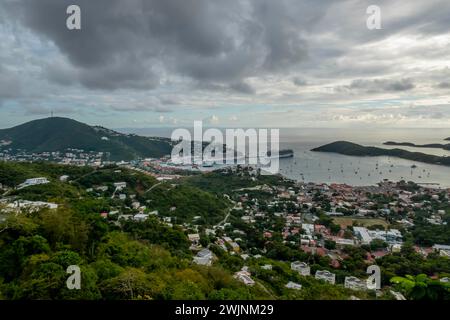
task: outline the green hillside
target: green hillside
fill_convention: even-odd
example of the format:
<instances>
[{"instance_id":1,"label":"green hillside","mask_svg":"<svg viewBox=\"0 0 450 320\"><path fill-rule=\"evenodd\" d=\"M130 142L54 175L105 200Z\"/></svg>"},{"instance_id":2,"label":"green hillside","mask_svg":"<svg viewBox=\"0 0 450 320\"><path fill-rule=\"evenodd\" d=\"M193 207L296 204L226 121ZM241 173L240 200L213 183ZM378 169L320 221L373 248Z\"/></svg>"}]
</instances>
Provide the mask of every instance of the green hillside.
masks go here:
<instances>
[{"instance_id":1,"label":"green hillside","mask_svg":"<svg viewBox=\"0 0 450 320\"><path fill-rule=\"evenodd\" d=\"M126 135L107 129L100 127L93 127L68 118L53 117L31 121L21 125L12 128L0 130L0 140L9 142L8 148L25 150L29 152L42 152L63 151L67 149L81 149L86 151L105 152L110 153L110 160L130 160L140 157L159 157L170 154L171 149L170 140L162 138L150 138L133 135Z\"/></svg>"}]
</instances>

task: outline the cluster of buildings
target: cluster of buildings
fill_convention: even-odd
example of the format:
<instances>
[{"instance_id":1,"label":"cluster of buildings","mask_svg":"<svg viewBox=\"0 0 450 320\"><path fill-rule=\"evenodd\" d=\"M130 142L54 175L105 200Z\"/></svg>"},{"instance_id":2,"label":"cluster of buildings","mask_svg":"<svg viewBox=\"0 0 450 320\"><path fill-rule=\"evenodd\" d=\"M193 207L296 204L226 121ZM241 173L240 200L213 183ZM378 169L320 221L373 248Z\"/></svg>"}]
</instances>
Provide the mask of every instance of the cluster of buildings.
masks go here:
<instances>
[{"instance_id":1,"label":"cluster of buildings","mask_svg":"<svg viewBox=\"0 0 450 320\"><path fill-rule=\"evenodd\" d=\"M29 152L22 150L15 150L7 148L0 149L0 161L32 162L41 161L49 161L60 164L82 166L100 166L108 163L109 153L105 152L86 151L81 149L68 149L64 151L44 152Z\"/></svg>"},{"instance_id":2,"label":"cluster of buildings","mask_svg":"<svg viewBox=\"0 0 450 320\"><path fill-rule=\"evenodd\" d=\"M438 252L441 256L450 257L450 245L444 245L436 244L432 247L434 251Z\"/></svg>"},{"instance_id":3,"label":"cluster of buildings","mask_svg":"<svg viewBox=\"0 0 450 320\"><path fill-rule=\"evenodd\" d=\"M381 240L387 243L392 246L398 245L402 245L402 235L400 231L396 229L382 230L370 230L364 227L358 227L354 226L353 229L354 233L358 238L362 244L370 244L374 240Z\"/></svg>"},{"instance_id":4,"label":"cluster of buildings","mask_svg":"<svg viewBox=\"0 0 450 320\"><path fill-rule=\"evenodd\" d=\"M253 228L258 235L268 243L281 233L283 243L296 247L301 251L330 258L330 270L340 268L341 262L346 258L345 247L371 245L376 239L386 243L386 247L371 253L367 258L367 263L388 253L399 251L403 243L403 231L415 225L415 211L419 209L430 214L427 218L428 223L435 225L445 225L446 210L436 209L436 203L449 203L450 190L446 191L427 188L419 188L412 191L399 184L384 182L377 186L365 187L354 187L340 184L292 183L277 185L262 184L232 191L234 193L226 196L234 206L231 211L240 222ZM266 251L247 246L247 234L226 219L214 226L198 226L195 221L201 216L193 218L192 223L183 225L191 245L190 249L194 252L193 262L200 265L209 266L217 259L210 249L200 244L200 227L202 232L214 239L214 243L228 253L244 259L265 257ZM115 223L119 224L122 219L143 222L151 216L158 216L166 225L173 226L172 217L158 215L158 211L150 211L145 204L139 202L134 194L130 193L126 182L118 181L108 185L91 186L87 192L123 201L128 200L120 209L116 208L100 213L103 218L115 217ZM176 171L148 159L148 163L132 164L124 162L124 166L152 175L162 181L178 178ZM27 207L57 209L57 204L41 202L19 201L6 204L11 209ZM346 288L364 291L367 287L365 281L353 276L348 276L343 283ZM302 276L312 276L310 265L301 261L295 261L290 264L290 268ZM234 275L236 279L251 287L255 284L249 269L245 267ZM336 275L328 270L317 270L313 277L331 284L336 284ZM18 186L18 190L30 186L51 183L47 178L39 177L26 180ZM450 256L450 246L445 244L436 244L425 253L435 251L444 256ZM302 285L291 281L284 287L295 290L300 290ZM369 219L383 222L382 226L375 224L375 228L363 224ZM64 159L79 159L80 155L64 153ZM257 182L257 171L247 171L253 182ZM265 270L271 270L272 266L267 264L260 267ZM244 175L236 168L232 168L233 174ZM333 221L331 225L324 222L324 216ZM254 194L260 193L264 195L264 202ZM69 176L60 176L60 181L68 181ZM273 226L281 224L281 232ZM336 244L331 248L325 244L330 243ZM343 219L351 222L345 224ZM127 213L121 212L125 208Z\"/></svg>"},{"instance_id":5,"label":"cluster of buildings","mask_svg":"<svg viewBox=\"0 0 450 320\"><path fill-rule=\"evenodd\" d=\"M406 230L415 225L415 213L418 209L429 213L427 220L430 224L446 224L444 218L446 211L441 209L436 210L436 204L449 205L449 198L450 190L435 189L418 187L416 191L409 191L403 185L385 181L376 186L366 187L354 187L346 185L332 184L299 183L293 187L269 187L269 191L272 195L267 205L269 209L275 208L274 216L285 219L285 227L282 233L284 240L291 242L295 238L298 243L308 251L316 251L323 252L325 240L333 241L338 247L368 245L375 240L380 240L388 244L387 249L391 251L399 251L403 242L402 229ZM241 191L239 206L244 207L241 219L248 224L258 225L258 218L268 218L267 210L262 210L259 205L257 199L253 199L248 196L250 189ZM327 226L320 224L320 215L328 216L342 228L338 232L334 232ZM252 188L252 192L259 189L267 192L268 186L263 185ZM265 237L270 237L273 230L260 230ZM367 222L369 226L363 226Z\"/></svg>"},{"instance_id":6,"label":"cluster of buildings","mask_svg":"<svg viewBox=\"0 0 450 320\"><path fill-rule=\"evenodd\" d=\"M35 178L25 179L27 180L19 185L18 185L17 189L21 189L32 186L46 184L50 183L50 182L47 178L43 177L37 177L39 178Z\"/></svg>"},{"instance_id":7,"label":"cluster of buildings","mask_svg":"<svg viewBox=\"0 0 450 320\"><path fill-rule=\"evenodd\" d=\"M367 286L366 282L356 277L352 276L346 276L344 282L344 287L355 290L366 290ZM336 284L336 275L328 270L317 270L314 276L315 279L322 280L330 284ZM291 263L291 270L296 271L303 276L311 276L310 267L304 262L297 261Z\"/></svg>"},{"instance_id":8,"label":"cluster of buildings","mask_svg":"<svg viewBox=\"0 0 450 320\"><path fill-rule=\"evenodd\" d=\"M436 208L436 204L449 205L450 190L423 188L416 185L414 190L405 185L384 181L377 186L365 187L354 187L346 185L332 184L299 183L274 186L263 184L237 190L231 197L235 202L234 210L241 221L253 227L268 243L279 231L271 228L275 221L284 220L284 226L281 233L284 243L299 247L302 251L330 258L330 267L339 269L343 260L347 257L344 249L348 246L372 248L371 244L378 239L377 246L381 242L385 247L372 249L365 258L368 265L386 254L401 251L405 230L415 225L415 212L419 208L430 213L429 224L445 224L443 217L447 211ZM246 239L245 233L230 224L227 232L216 241L223 249L246 260L250 257L254 258L266 254L261 251L256 255L256 248L238 249L241 242L245 243ZM356 290L366 290L367 286L365 281L353 276L347 276L344 282L344 287ZM438 252L443 256L448 256L450 252L450 245L436 245L431 248L414 247L422 253ZM291 263L291 269L304 276L311 276L310 267L304 262L297 261ZM325 270L318 270L313 277L332 284L336 283L335 273ZM331 226L322 224L323 216L330 217L334 225L338 224L338 230L332 230ZM250 283L247 278L251 276L247 271L244 278L240 272L238 277L245 283ZM259 192L266 194L264 203L254 193ZM286 287L299 289L301 285L289 282ZM335 243L335 248L327 248L326 241ZM270 270L272 265L263 265L262 269Z\"/></svg>"},{"instance_id":9,"label":"cluster of buildings","mask_svg":"<svg viewBox=\"0 0 450 320\"><path fill-rule=\"evenodd\" d=\"M5 204L5 208L2 210L4 210L9 213L14 213L21 212L24 210L26 210L30 212L35 212L46 208L49 209L53 210L58 209L58 204L40 201L17 200L11 201L13 202L9 202L5 199L1 199L0 202Z\"/></svg>"}]
</instances>

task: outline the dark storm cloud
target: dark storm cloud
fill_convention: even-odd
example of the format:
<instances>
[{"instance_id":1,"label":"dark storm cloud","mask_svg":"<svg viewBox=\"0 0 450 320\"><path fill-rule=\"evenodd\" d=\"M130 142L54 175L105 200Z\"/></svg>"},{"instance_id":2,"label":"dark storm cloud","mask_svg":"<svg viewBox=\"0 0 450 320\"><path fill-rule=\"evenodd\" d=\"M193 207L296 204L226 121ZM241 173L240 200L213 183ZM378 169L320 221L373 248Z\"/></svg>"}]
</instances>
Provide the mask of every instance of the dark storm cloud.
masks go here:
<instances>
[{"instance_id":1,"label":"dark storm cloud","mask_svg":"<svg viewBox=\"0 0 450 320\"><path fill-rule=\"evenodd\" d=\"M33 103L27 104L26 103L24 110L24 115L31 116L48 116L52 114L57 115L71 115L76 114L77 109L76 111L75 109L70 107L52 106L48 106Z\"/></svg>"},{"instance_id":2,"label":"dark storm cloud","mask_svg":"<svg viewBox=\"0 0 450 320\"><path fill-rule=\"evenodd\" d=\"M331 0L314 1L282 0L238 0L232 1L210 0L43 0L9 0L7 9L25 25L46 39L50 39L69 60L71 68L56 65L48 69L48 78L60 84L69 85L77 82L88 88L112 90L123 88L128 89L147 89L157 87L160 78L167 74L185 76L197 83L208 83L229 86L245 82L246 78L293 71L310 58L322 60L335 59L344 55L352 44L369 42L413 28L424 34L448 30L450 23L447 14L450 10L450 4L441 1L417 2L415 11L410 8L407 14L390 16L402 8L391 7L396 3L382 0L378 3L383 10L384 28L378 32L369 32L365 26L366 10L371 1L350 2L345 0L339 4ZM72 4L80 5L82 12L82 31L71 31L66 28L66 8ZM327 42L312 52L307 39L316 34L327 34ZM392 91L402 91L402 85L396 88L394 83ZM442 10L435 12L437 2ZM327 74L334 71L327 67Z\"/></svg>"},{"instance_id":3,"label":"dark storm cloud","mask_svg":"<svg viewBox=\"0 0 450 320\"><path fill-rule=\"evenodd\" d=\"M298 77L294 77L292 80L293 83L297 86L304 86L308 85L307 81L302 78Z\"/></svg>"},{"instance_id":4,"label":"dark storm cloud","mask_svg":"<svg viewBox=\"0 0 450 320\"><path fill-rule=\"evenodd\" d=\"M247 77L282 71L293 67L307 57L307 46L299 31L305 22L296 14L299 8L292 10L292 1L251 1L173 0L57 0L18 0L10 3L9 9L29 28L45 38L52 40L70 62L73 71L61 66L61 71L56 64L48 70L49 79L65 86L76 81L89 88L100 89L134 88L139 89L154 88L158 83L158 77L166 72L189 77L197 81L232 85L241 83ZM65 11L69 4L78 4L82 11L82 31L70 31L65 26L67 16ZM310 11L321 12L320 6L311 4ZM243 88L242 92L249 92L248 88Z\"/></svg>"},{"instance_id":5,"label":"dark storm cloud","mask_svg":"<svg viewBox=\"0 0 450 320\"><path fill-rule=\"evenodd\" d=\"M352 92L373 94L374 93L399 92L412 90L415 86L411 79L406 78L397 80L395 79L357 79L352 81L350 85L345 86L341 86L335 89L338 91L345 91Z\"/></svg>"},{"instance_id":6,"label":"dark storm cloud","mask_svg":"<svg viewBox=\"0 0 450 320\"><path fill-rule=\"evenodd\" d=\"M160 100L161 104L167 106L179 105L181 103L178 100L171 97L162 97Z\"/></svg>"},{"instance_id":7,"label":"dark storm cloud","mask_svg":"<svg viewBox=\"0 0 450 320\"><path fill-rule=\"evenodd\" d=\"M437 87L437 88L442 89L450 89L450 82L442 82L438 84Z\"/></svg>"},{"instance_id":8,"label":"dark storm cloud","mask_svg":"<svg viewBox=\"0 0 450 320\"><path fill-rule=\"evenodd\" d=\"M22 91L22 85L19 77L15 73L0 65L0 106L4 100L12 99L16 98L20 96Z\"/></svg>"},{"instance_id":9,"label":"dark storm cloud","mask_svg":"<svg viewBox=\"0 0 450 320\"><path fill-rule=\"evenodd\" d=\"M7 109L22 108L33 114L45 113L57 106L90 111L96 116L110 111L128 117L131 112L173 112L174 123L185 116L175 113L184 108L217 108L216 118L227 119L229 115L220 111L230 105L244 110L247 106L274 105L291 108L294 103L304 110L321 105L355 105L354 111L361 107L361 98L367 101L384 99L384 104L401 103L400 109L418 99L420 104L442 103L446 98L449 73L438 71L447 65L449 55L450 5L449 0L341 0L51 0L0 0L0 63L8 68L0 71L0 103L6 100ZM72 4L80 5L82 12L82 31L69 31L66 27L66 7ZM366 26L366 8L374 4L381 6L382 30L368 30ZM382 122L398 111L385 111L383 107L360 116L364 120L374 114ZM436 110L436 118L448 109ZM404 114L416 118L422 115ZM296 126L295 119L290 120Z\"/></svg>"},{"instance_id":10,"label":"dark storm cloud","mask_svg":"<svg viewBox=\"0 0 450 320\"><path fill-rule=\"evenodd\" d=\"M241 82L236 82L228 84L219 83L201 82L197 82L193 84L193 87L197 89L215 92L223 92L228 94L239 93L247 95L252 95L256 94L256 89L249 84L243 81L239 81Z\"/></svg>"},{"instance_id":11,"label":"dark storm cloud","mask_svg":"<svg viewBox=\"0 0 450 320\"><path fill-rule=\"evenodd\" d=\"M440 0L420 1L416 0L412 2L412 7L407 10L403 9L405 14L398 14L396 19L394 19L386 26L395 30L404 31L414 29L415 33L427 36L439 34L443 33L447 33L450 28L450 21L449 17L450 9L450 2L446 0ZM389 0L382 0L382 5L389 6L393 2ZM396 7L401 9L401 6Z\"/></svg>"},{"instance_id":12,"label":"dark storm cloud","mask_svg":"<svg viewBox=\"0 0 450 320\"><path fill-rule=\"evenodd\" d=\"M250 85L247 83L243 82L239 82L230 85L230 89L234 90L234 91L246 94L255 94L256 92L254 88Z\"/></svg>"}]
</instances>

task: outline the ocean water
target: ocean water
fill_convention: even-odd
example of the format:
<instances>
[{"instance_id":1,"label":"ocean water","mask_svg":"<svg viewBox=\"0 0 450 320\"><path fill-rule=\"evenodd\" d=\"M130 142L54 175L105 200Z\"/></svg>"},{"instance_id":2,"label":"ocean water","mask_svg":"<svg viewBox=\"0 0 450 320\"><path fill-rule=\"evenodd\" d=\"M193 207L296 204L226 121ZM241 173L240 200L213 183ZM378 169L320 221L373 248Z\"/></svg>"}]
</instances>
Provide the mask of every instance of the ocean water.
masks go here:
<instances>
[{"instance_id":1,"label":"ocean water","mask_svg":"<svg viewBox=\"0 0 450 320\"><path fill-rule=\"evenodd\" d=\"M442 156L450 156L450 152L441 149L386 146L382 144L387 141L404 142L411 142L417 144L440 143L450 143L443 140L450 136L450 129L366 129L362 128L354 129L343 129L315 128L293 129L280 129L280 149L288 148L294 150L294 158L280 159L280 173L290 178L300 181L322 183L343 183L358 186L374 185L385 179L393 181L407 180L437 188L450 188L450 167L415 162L393 157L352 157L332 153L312 152L311 149L336 141L343 140L352 142L367 146L374 146L384 148L397 148ZM166 128L160 129L144 129L134 130L135 133L146 135L154 135L170 137L171 129ZM131 129L121 131L131 132Z\"/></svg>"},{"instance_id":2,"label":"ocean water","mask_svg":"<svg viewBox=\"0 0 450 320\"><path fill-rule=\"evenodd\" d=\"M447 143L443 140L450 136L450 130L442 129L395 129L373 130L356 129L349 130L327 129L285 129L280 132L281 148L289 148L294 150L294 158L280 159L280 173L290 178L307 182L344 183L352 185L373 185L385 179L393 181L406 180L435 187L450 188L450 167L415 162L393 157L354 157L330 153L312 152L311 149L334 141L345 140L368 146L374 146L384 148L396 148L382 144L387 141L406 142L412 142L416 144L439 143ZM397 147L402 149L444 156L450 156L450 151L438 149L403 147Z\"/></svg>"}]
</instances>

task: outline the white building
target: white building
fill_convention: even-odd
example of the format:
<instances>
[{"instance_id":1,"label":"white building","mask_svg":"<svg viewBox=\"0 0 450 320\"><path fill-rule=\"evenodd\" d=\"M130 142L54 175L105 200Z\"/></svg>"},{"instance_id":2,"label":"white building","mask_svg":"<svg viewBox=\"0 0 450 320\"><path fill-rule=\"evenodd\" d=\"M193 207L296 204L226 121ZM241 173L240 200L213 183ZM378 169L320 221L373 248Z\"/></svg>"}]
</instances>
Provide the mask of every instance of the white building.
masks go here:
<instances>
[{"instance_id":1,"label":"white building","mask_svg":"<svg viewBox=\"0 0 450 320\"><path fill-rule=\"evenodd\" d=\"M246 271L240 271L235 273L234 278L242 282L246 285L248 286L252 286L256 283L255 282L250 276L250 273Z\"/></svg>"},{"instance_id":2,"label":"white building","mask_svg":"<svg viewBox=\"0 0 450 320\"><path fill-rule=\"evenodd\" d=\"M134 214L133 220L140 222L146 221L148 219L149 215L147 214L136 214L135 216Z\"/></svg>"},{"instance_id":3,"label":"white building","mask_svg":"<svg viewBox=\"0 0 450 320\"><path fill-rule=\"evenodd\" d=\"M188 234L188 238L191 243L195 245L199 245L198 244L200 240L200 235L198 234Z\"/></svg>"},{"instance_id":4,"label":"white building","mask_svg":"<svg viewBox=\"0 0 450 320\"><path fill-rule=\"evenodd\" d=\"M250 255L246 254L241 254L241 258L244 260L248 260L246 259L250 258Z\"/></svg>"},{"instance_id":5,"label":"white building","mask_svg":"<svg viewBox=\"0 0 450 320\"><path fill-rule=\"evenodd\" d=\"M302 224L302 228L305 232L308 235L312 235L314 232L314 225L312 224Z\"/></svg>"},{"instance_id":6,"label":"white building","mask_svg":"<svg viewBox=\"0 0 450 320\"><path fill-rule=\"evenodd\" d=\"M354 246L355 244L354 240L350 239L339 238L335 240L336 244L342 246Z\"/></svg>"},{"instance_id":7,"label":"white building","mask_svg":"<svg viewBox=\"0 0 450 320\"><path fill-rule=\"evenodd\" d=\"M354 232L357 237L361 240L362 244L370 244L370 243L372 240L372 238L369 233L367 228L361 227L353 227Z\"/></svg>"},{"instance_id":8,"label":"white building","mask_svg":"<svg viewBox=\"0 0 450 320\"><path fill-rule=\"evenodd\" d=\"M365 282L356 277L350 276L349 277L345 277L344 287L349 289L356 290L365 290L367 287Z\"/></svg>"},{"instance_id":9,"label":"white building","mask_svg":"<svg viewBox=\"0 0 450 320\"><path fill-rule=\"evenodd\" d=\"M236 252L240 251L240 247L239 244L233 241L234 242L230 242L229 244L235 252Z\"/></svg>"},{"instance_id":10,"label":"white building","mask_svg":"<svg viewBox=\"0 0 450 320\"><path fill-rule=\"evenodd\" d=\"M23 183L18 186L18 189L20 189L31 186L36 185L47 184L51 182L46 178L44 177L40 177L38 178L34 178L28 179Z\"/></svg>"},{"instance_id":11,"label":"white building","mask_svg":"<svg viewBox=\"0 0 450 320\"><path fill-rule=\"evenodd\" d=\"M300 290L302 287L302 285L291 281L287 283L285 287L289 289Z\"/></svg>"},{"instance_id":12,"label":"white building","mask_svg":"<svg viewBox=\"0 0 450 320\"><path fill-rule=\"evenodd\" d=\"M370 244L370 242L376 239L384 241L391 245L398 244L402 244L402 235L400 231L396 229L391 229L386 231L384 230L369 230L363 227L353 227L354 232L356 236L360 239L362 244Z\"/></svg>"},{"instance_id":13,"label":"white building","mask_svg":"<svg viewBox=\"0 0 450 320\"><path fill-rule=\"evenodd\" d=\"M442 256L450 257L450 247L449 245L445 245L435 244L434 246L433 244L433 249L437 251Z\"/></svg>"},{"instance_id":14,"label":"white building","mask_svg":"<svg viewBox=\"0 0 450 320\"><path fill-rule=\"evenodd\" d=\"M372 240L377 239L384 241L390 244L401 244L402 242L402 235L400 231L396 229L391 229L387 231L383 230L369 230L368 232Z\"/></svg>"},{"instance_id":15,"label":"white building","mask_svg":"<svg viewBox=\"0 0 450 320\"><path fill-rule=\"evenodd\" d=\"M331 284L335 284L335 274L332 273L326 270L318 270L317 272L316 270L315 278L319 280L323 280L330 283Z\"/></svg>"},{"instance_id":16,"label":"white building","mask_svg":"<svg viewBox=\"0 0 450 320\"><path fill-rule=\"evenodd\" d=\"M393 244L391 247L391 252L396 253L400 252L402 247L402 245L400 244Z\"/></svg>"},{"instance_id":17,"label":"white building","mask_svg":"<svg viewBox=\"0 0 450 320\"><path fill-rule=\"evenodd\" d=\"M38 201L17 200L19 201L15 201L12 203L8 204L7 209L13 211L19 211L22 209L27 209L31 211L35 211L46 208L54 210L58 208L58 204L39 201Z\"/></svg>"},{"instance_id":18,"label":"white building","mask_svg":"<svg viewBox=\"0 0 450 320\"><path fill-rule=\"evenodd\" d=\"M310 268L306 263L298 261L296 261L291 263L291 270L293 270L299 272L300 275L305 276L309 276L310 274Z\"/></svg>"},{"instance_id":19,"label":"white building","mask_svg":"<svg viewBox=\"0 0 450 320\"><path fill-rule=\"evenodd\" d=\"M225 236L224 235L223 240L228 243L233 242L233 240L229 237Z\"/></svg>"},{"instance_id":20,"label":"white building","mask_svg":"<svg viewBox=\"0 0 450 320\"><path fill-rule=\"evenodd\" d=\"M113 184L116 189L121 190L125 188L126 188L127 184L126 182L117 182Z\"/></svg>"},{"instance_id":21,"label":"white building","mask_svg":"<svg viewBox=\"0 0 450 320\"><path fill-rule=\"evenodd\" d=\"M212 263L213 256L212 252L208 249L205 248L198 252L196 256L194 257L193 262L200 265L210 266Z\"/></svg>"},{"instance_id":22,"label":"white building","mask_svg":"<svg viewBox=\"0 0 450 320\"><path fill-rule=\"evenodd\" d=\"M132 208L136 210L137 209L140 207L140 203L137 201L133 201L131 205Z\"/></svg>"}]
</instances>

